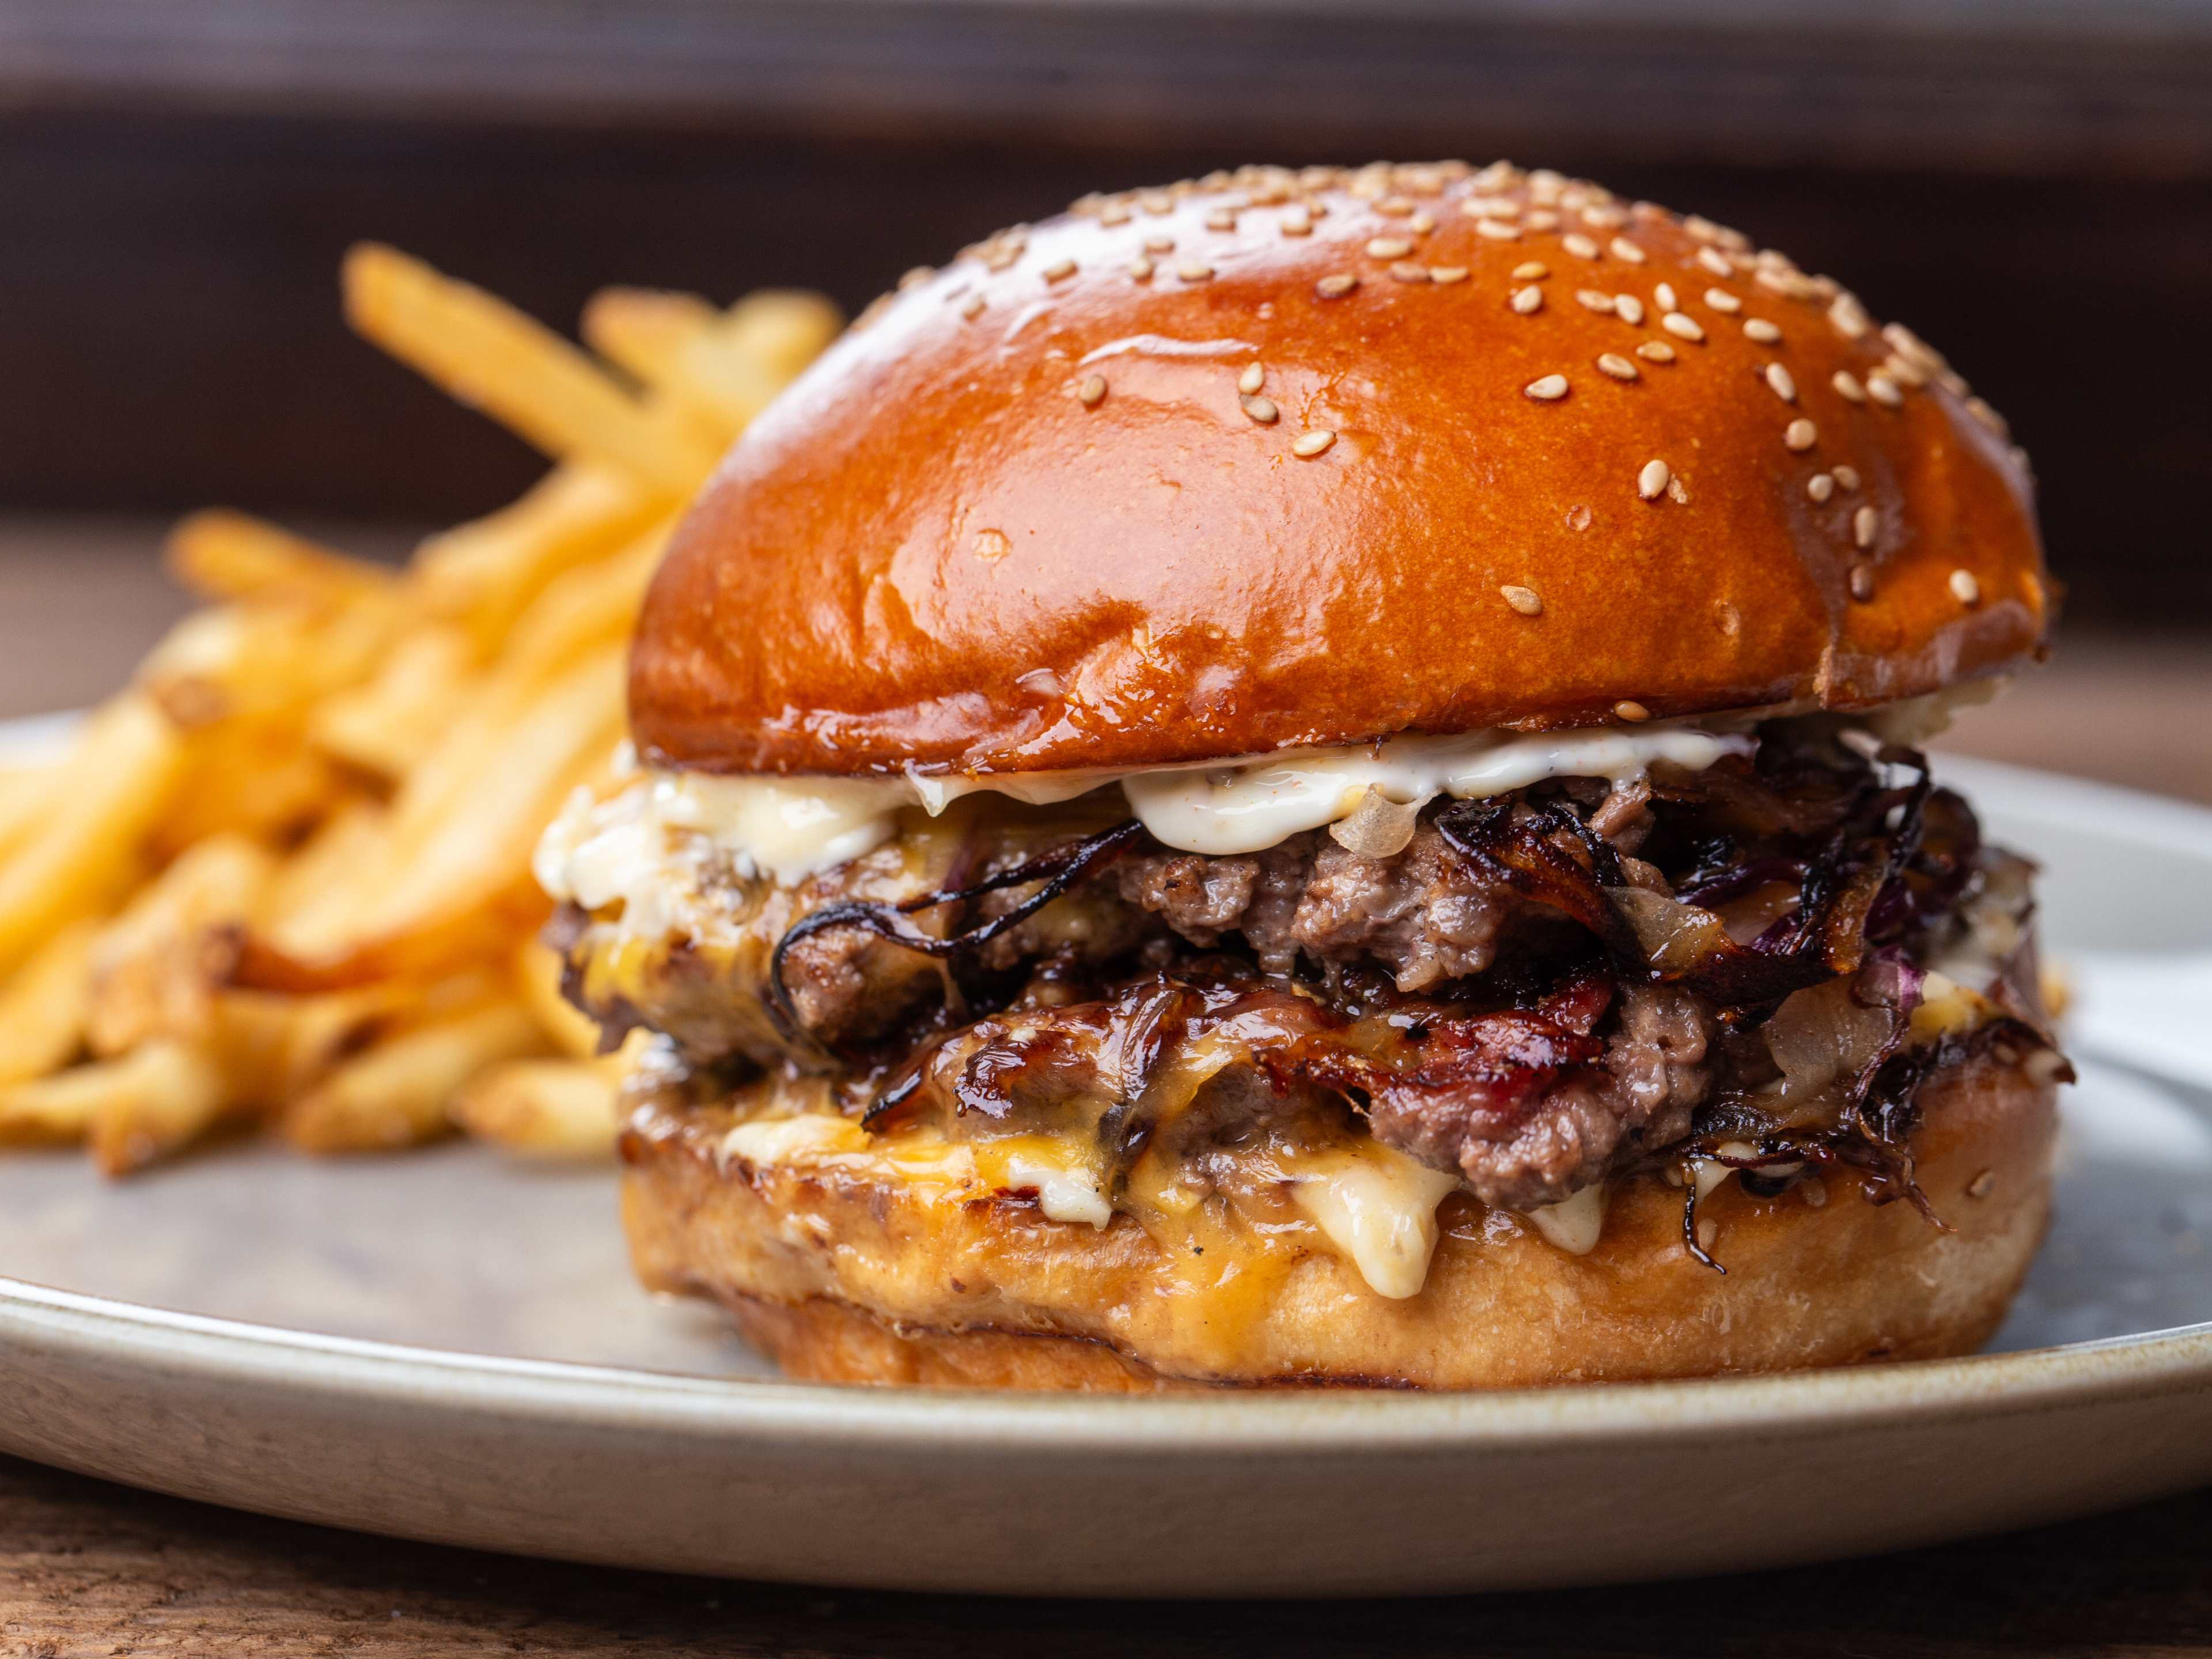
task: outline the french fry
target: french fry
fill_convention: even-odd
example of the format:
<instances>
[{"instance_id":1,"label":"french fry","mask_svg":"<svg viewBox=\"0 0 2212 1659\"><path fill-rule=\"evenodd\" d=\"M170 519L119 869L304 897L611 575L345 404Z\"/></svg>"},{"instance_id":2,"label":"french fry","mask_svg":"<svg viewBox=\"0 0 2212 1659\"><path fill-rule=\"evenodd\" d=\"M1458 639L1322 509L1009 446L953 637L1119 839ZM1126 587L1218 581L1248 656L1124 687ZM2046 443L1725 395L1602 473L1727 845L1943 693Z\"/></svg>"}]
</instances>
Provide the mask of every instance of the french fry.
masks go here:
<instances>
[{"instance_id":1,"label":"french fry","mask_svg":"<svg viewBox=\"0 0 2212 1659\"><path fill-rule=\"evenodd\" d=\"M58 757L52 761L9 765L0 769L0 859L23 841L46 815L51 790L62 766Z\"/></svg>"},{"instance_id":2,"label":"french fry","mask_svg":"<svg viewBox=\"0 0 2212 1659\"><path fill-rule=\"evenodd\" d=\"M93 950L90 1004L85 1026L87 1042L95 1055L113 1056L156 1039L203 1040L211 1022L211 1000L234 963L239 939L261 891L272 875L276 859L265 848L238 835L219 835L201 842L179 856L101 933Z\"/></svg>"},{"instance_id":3,"label":"french fry","mask_svg":"<svg viewBox=\"0 0 2212 1659\"><path fill-rule=\"evenodd\" d=\"M337 989L389 971L425 973L450 963L475 942L510 930L517 915L543 916L527 872L537 836L581 775L605 766L622 730L624 652L605 647L532 696L517 695L463 718L446 744L410 776L388 813L371 819L356 864L341 884L301 893L300 908L269 914L240 959L240 981L264 988Z\"/></svg>"},{"instance_id":4,"label":"french fry","mask_svg":"<svg viewBox=\"0 0 2212 1659\"><path fill-rule=\"evenodd\" d=\"M244 514L204 512L179 525L167 550L173 574L213 603L175 628L143 662L133 687L89 718L54 761L0 759L0 1140L88 1139L101 1168L122 1175L187 1146L228 1119L255 1113L315 1152L402 1146L458 1123L527 1154L605 1156L623 1056L597 1056L593 1027L560 998L558 959L535 936L550 907L528 871L541 829L575 787L605 787L621 742L627 636L683 503L738 432L836 331L836 312L814 295L763 293L721 313L692 295L610 289L586 307L582 332L611 369L503 303L385 248L360 247L346 263L347 312L362 333L557 458L548 477L512 507L427 539L404 572L351 558Z\"/></svg>"},{"instance_id":5,"label":"french fry","mask_svg":"<svg viewBox=\"0 0 2212 1659\"><path fill-rule=\"evenodd\" d=\"M483 409L556 459L586 459L611 465L673 497L687 496L719 458L684 422L668 418L626 391L576 348L524 313L473 286L442 276L426 264L378 244L360 244L348 252L343 273L347 317L357 331L465 403Z\"/></svg>"},{"instance_id":6,"label":"french fry","mask_svg":"<svg viewBox=\"0 0 2212 1659\"><path fill-rule=\"evenodd\" d=\"M242 836L272 842L291 842L344 804L352 785L332 758L303 742L297 718L259 716L220 720L185 733L182 769L189 787L180 787L152 831L148 851L158 866L210 836Z\"/></svg>"},{"instance_id":7,"label":"french fry","mask_svg":"<svg viewBox=\"0 0 2212 1659\"><path fill-rule=\"evenodd\" d=\"M535 1020L519 1002L502 1000L394 1036L339 1066L322 1083L289 1104L280 1122L288 1140L304 1152L324 1153L394 1150L437 1138L449 1131L447 1103L470 1078L489 1065L542 1051L544 1040Z\"/></svg>"},{"instance_id":8,"label":"french fry","mask_svg":"<svg viewBox=\"0 0 2212 1659\"><path fill-rule=\"evenodd\" d=\"M611 286L593 295L582 313L580 332L589 347L647 386L659 387L676 374L679 356L687 345L720 321L722 315L710 302L696 295L665 290Z\"/></svg>"},{"instance_id":9,"label":"french fry","mask_svg":"<svg viewBox=\"0 0 2212 1659\"><path fill-rule=\"evenodd\" d=\"M319 750L344 763L392 781L399 781L433 749L455 709L466 697L475 672L476 649L466 632L457 626L434 623L423 626L398 641L374 678L321 703L307 723L307 735Z\"/></svg>"},{"instance_id":10,"label":"french fry","mask_svg":"<svg viewBox=\"0 0 2212 1659\"><path fill-rule=\"evenodd\" d=\"M333 607L351 603L391 604L398 584L397 573L323 547L252 515L225 510L209 510L191 514L173 528L165 550L169 573L181 584L205 598L216 600L273 596Z\"/></svg>"},{"instance_id":11,"label":"french fry","mask_svg":"<svg viewBox=\"0 0 2212 1659\"><path fill-rule=\"evenodd\" d=\"M0 988L0 1085L33 1079L68 1063L82 1048L90 1001L92 948L100 924L88 917L60 929Z\"/></svg>"},{"instance_id":12,"label":"french fry","mask_svg":"<svg viewBox=\"0 0 2212 1659\"><path fill-rule=\"evenodd\" d=\"M557 468L509 507L424 540L410 572L410 588L427 613L465 627L487 657L500 648L514 623L549 581L568 570L609 554L635 538L667 505L655 495L607 468L573 465Z\"/></svg>"},{"instance_id":13,"label":"french fry","mask_svg":"<svg viewBox=\"0 0 2212 1659\"><path fill-rule=\"evenodd\" d=\"M182 619L140 665L138 684L179 726L194 729L228 719L289 713L319 697L357 683L373 671L391 637L398 613L382 605L362 601L334 608L275 598L258 602L238 601L208 608Z\"/></svg>"},{"instance_id":14,"label":"french fry","mask_svg":"<svg viewBox=\"0 0 2212 1659\"><path fill-rule=\"evenodd\" d=\"M125 695L94 715L76 749L54 779L46 811L40 823L0 864L0 975L15 971L53 933L76 918L104 909L135 872L142 845L156 816L168 805L179 779L183 746L173 725L144 698Z\"/></svg>"},{"instance_id":15,"label":"french fry","mask_svg":"<svg viewBox=\"0 0 2212 1659\"><path fill-rule=\"evenodd\" d=\"M224 1103L221 1075L204 1054L185 1044L158 1042L120 1058L84 1065L0 1089L0 1139L15 1145L90 1139L97 1161L106 1174L124 1174L198 1136L222 1115Z\"/></svg>"},{"instance_id":16,"label":"french fry","mask_svg":"<svg viewBox=\"0 0 2212 1659\"><path fill-rule=\"evenodd\" d=\"M453 1121L465 1133L520 1156L544 1159L599 1160L612 1155L617 1131L620 1062L615 1055L600 1060L532 1059L512 1060L487 1068L459 1090L450 1108Z\"/></svg>"},{"instance_id":17,"label":"french fry","mask_svg":"<svg viewBox=\"0 0 2212 1659\"><path fill-rule=\"evenodd\" d=\"M734 307L712 328L686 342L678 350L669 384L672 395L709 414L734 435L751 422L803 366L834 338L842 322L836 308L820 296L809 294L768 292L749 297Z\"/></svg>"},{"instance_id":18,"label":"french fry","mask_svg":"<svg viewBox=\"0 0 2212 1659\"><path fill-rule=\"evenodd\" d=\"M87 1137L96 1166L111 1177L129 1174L198 1139L222 1117L228 1103L222 1073L203 1050L185 1042L161 1041L143 1045L122 1058L84 1066L60 1076L78 1079L79 1087L91 1097Z\"/></svg>"},{"instance_id":19,"label":"french fry","mask_svg":"<svg viewBox=\"0 0 2212 1659\"><path fill-rule=\"evenodd\" d=\"M599 1054L599 1026L566 999L561 989L562 966L561 957L541 940L534 937L526 939L514 955L514 977L523 1000L552 1045L576 1060L594 1058Z\"/></svg>"},{"instance_id":20,"label":"french fry","mask_svg":"<svg viewBox=\"0 0 2212 1659\"><path fill-rule=\"evenodd\" d=\"M214 994L210 1006L210 1045L226 1076L229 1091L240 1104L270 1111L314 1085L346 1058L364 1050L410 1017L419 1017L424 1002L421 989L403 981L386 980L349 991L301 996L225 988Z\"/></svg>"}]
</instances>

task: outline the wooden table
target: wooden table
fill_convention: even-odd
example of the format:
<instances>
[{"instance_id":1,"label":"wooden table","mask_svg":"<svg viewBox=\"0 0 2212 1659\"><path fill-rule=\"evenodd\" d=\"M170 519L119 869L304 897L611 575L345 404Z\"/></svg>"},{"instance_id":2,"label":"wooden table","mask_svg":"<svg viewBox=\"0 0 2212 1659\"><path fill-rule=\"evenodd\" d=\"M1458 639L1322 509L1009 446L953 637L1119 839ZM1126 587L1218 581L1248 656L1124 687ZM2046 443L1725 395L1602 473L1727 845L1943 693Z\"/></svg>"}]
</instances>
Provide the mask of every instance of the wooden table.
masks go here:
<instances>
[{"instance_id":1,"label":"wooden table","mask_svg":"<svg viewBox=\"0 0 2212 1659\"><path fill-rule=\"evenodd\" d=\"M2064 1526L1875 1560L1654 1588L1388 1603L1115 1607L1093 1603L995 1602L723 1583L536 1563L368 1538L227 1512L0 1459L0 1659L67 1659L98 1654L712 1654L935 1656L1268 1654L1769 1655L1948 1656L2018 1652L2212 1654L2212 1492ZM2186 638L2080 639L1997 705L1966 714L1952 742L1960 749L2212 801L2212 641ZM147 570L148 526L0 526L0 714L81 703L119 675L177 608ZM1748 1464L1712 1478L1768 1484L1778 1504L1812 1501L1782 1469ZM1668 1540L1654 1534L1653 1561L1663 1567Z\"/></svg>"}]
</instances>

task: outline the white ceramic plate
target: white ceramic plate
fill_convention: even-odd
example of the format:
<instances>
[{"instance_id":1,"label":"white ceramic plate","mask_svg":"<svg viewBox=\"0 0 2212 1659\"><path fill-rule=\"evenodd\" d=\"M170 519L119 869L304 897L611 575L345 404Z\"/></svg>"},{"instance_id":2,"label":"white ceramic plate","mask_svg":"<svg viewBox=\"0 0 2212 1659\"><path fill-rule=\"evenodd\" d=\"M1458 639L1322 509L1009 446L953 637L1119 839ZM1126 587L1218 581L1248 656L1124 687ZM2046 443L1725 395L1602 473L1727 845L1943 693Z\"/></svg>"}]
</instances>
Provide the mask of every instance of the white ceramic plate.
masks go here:
<instances>
[{"instance_id":1,"label":"white ceramic plate","mask_svg":"<svg viewBox=\"0 0 2212 1659\"><path fill-rule=\"evenodd\" d=\"M1989 1354L1966 1361L1759 1379L1459 1397L1318 1393L1141 1400L865 1392L776 1382L705 1308L652 1302L629 1281L606 1175L520 1171L465 1146L386 1160L311 1163L268 1151L228 1148L112 1188L70 1154L0 1162L0 1449L158 1489L276 1514L427 1539L596 1561L838 1584L1050 1593L1200 1595L1440 1591L1677 1576L1829 1558L2033 1523L2212 1480L2212 1006L2186 988L2212 976L2212 812L2029 772L1953 763L1995 833L2043 858L2048 938L2082 980L2057 1225L2017 1310Z\"/></svg>"}]
</instances>

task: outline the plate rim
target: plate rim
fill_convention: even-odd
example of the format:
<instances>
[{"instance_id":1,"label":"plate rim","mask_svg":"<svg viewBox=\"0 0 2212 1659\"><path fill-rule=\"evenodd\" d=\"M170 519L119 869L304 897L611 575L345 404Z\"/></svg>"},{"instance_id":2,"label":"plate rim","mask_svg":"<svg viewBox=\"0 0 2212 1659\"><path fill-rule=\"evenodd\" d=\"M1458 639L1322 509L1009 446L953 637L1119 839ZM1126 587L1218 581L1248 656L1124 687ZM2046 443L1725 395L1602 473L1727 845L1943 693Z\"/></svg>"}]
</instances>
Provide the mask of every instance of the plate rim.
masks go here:
<instances>
[{"instance_id":1,"label":"plate rim","mask_svg":"<svg viewBox=\"0 0 2212 1659\"><path fill-rule=\"evenodd\" d=\"M1396 1445L1527 1452L1631 1437L1796 1435L1964 1412L2034 1414L2084 1397L2152 1396L2212 1389L2212 1322L2042 1348L1943 1360L1667 1382L1571 1384L1522 1390L1447 1392L1285 1389L1131 1397L946 1389L880 1389L742 1376L714 1377L564 1361L514 1358L319 1333L154 1307L0 1277L0 1340L86 1355L147 1361L173 1373L244 1377L395 1405L476 1405L501 1412L726 1437L736 1431L835 1443L965 1444L1074 1451L1187 1445L1196 1440L1239 1455L1365 1449ZM1988 759L1938 752L1936 770L2068 827L2212 860L2212 808L2137 790ZM70 714L0 720L0 748L67 729Z\"/></svg>"}]
</instances>

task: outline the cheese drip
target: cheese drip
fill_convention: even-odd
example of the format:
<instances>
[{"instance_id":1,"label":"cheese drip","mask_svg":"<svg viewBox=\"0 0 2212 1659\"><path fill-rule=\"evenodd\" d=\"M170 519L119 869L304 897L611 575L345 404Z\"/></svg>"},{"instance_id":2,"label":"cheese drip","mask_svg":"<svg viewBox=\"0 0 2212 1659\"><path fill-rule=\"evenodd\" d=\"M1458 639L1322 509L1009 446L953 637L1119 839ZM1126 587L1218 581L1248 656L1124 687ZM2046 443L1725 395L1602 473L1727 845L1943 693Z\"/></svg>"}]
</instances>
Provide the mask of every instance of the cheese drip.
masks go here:
<instances>
[{"instance_id":1,"label":"cheese drip","mask_svg":"<svg viewBox=\"0 0 2212 1659\"><path fill-rule=\"evenodd\" d=\"M720 776L700 773L649 772L605 803L580 791L544 835L535 865L539 882L552 896L597 910L617 902L653 917L672 833L704 836L742 871L789 883L850 860L892 838L896 811L915 805L934 816L966 793L991 791L1033 805L1054 805L1103 787L1120 787L1133 814L1162 845L1211 856L1253 853L1351 816L1370 789L1398 803L1494 796L1559 776L1594 776L1626 783L1660 762L1701 771L1728 754L1750 754L1755 740L1745 735L1678 725L1522 735L1495 731L1444 737L1403 736L1373 744L1287 750L1255 758L1123 773L1086 772L857 779Z\"/></svg>"}]
</instances>

